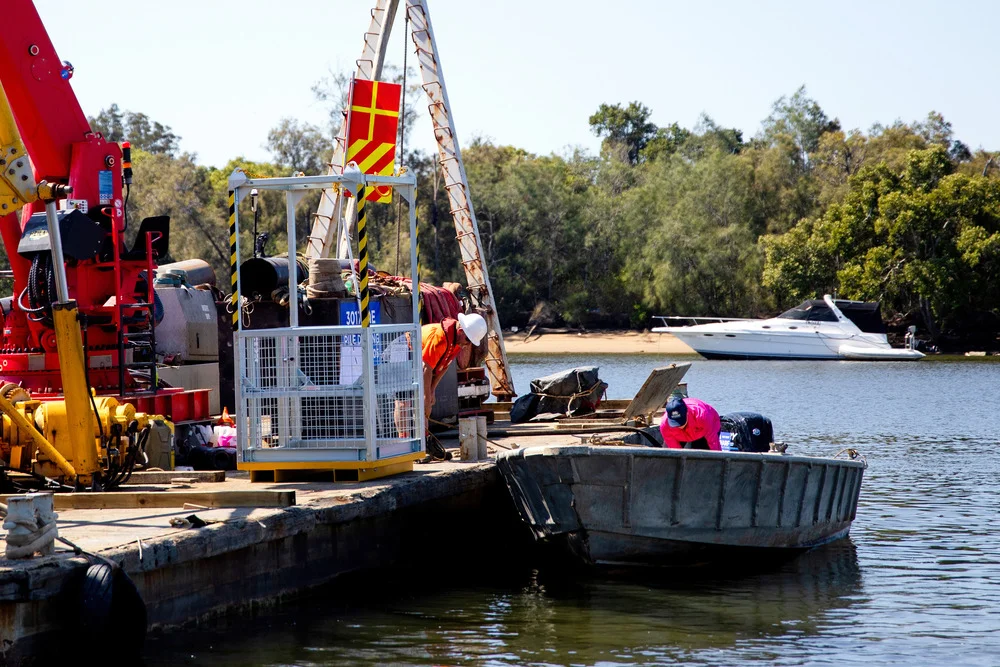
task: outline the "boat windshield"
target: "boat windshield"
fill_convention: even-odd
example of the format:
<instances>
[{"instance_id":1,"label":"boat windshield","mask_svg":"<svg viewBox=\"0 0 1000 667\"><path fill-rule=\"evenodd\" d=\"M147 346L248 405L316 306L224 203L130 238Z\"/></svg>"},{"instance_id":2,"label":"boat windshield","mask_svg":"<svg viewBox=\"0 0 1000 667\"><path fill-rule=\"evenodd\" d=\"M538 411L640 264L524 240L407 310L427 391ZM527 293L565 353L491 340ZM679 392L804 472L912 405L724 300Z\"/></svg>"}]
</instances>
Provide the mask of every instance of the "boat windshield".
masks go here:
<instances>
[{"instance_id":1,"label":"boat windshield","mask_svg":"<svg viewBox=\"0 0 1000 667\"><path fill-rule=\"evenodd\" d=\"M824 301L818 300L809 300L779 315L780 319L800 320L830 322L836 322L837 318Z\"/></svg>"},{"instance_id":2,"label":"boat windshield","mask_svg":"<svg viewBox=\"0 0 1000 667\"><path fill-rule=\"evenodd\" d=\"M884 334L887 330L880 315L880 304L876 302L863 302L838 300L834 302L839 310L863 332ZM777 318L794 320L820 322L836 322L837 318L824 301L820 300L808 300L781 314Z\"/></svg>"}]
</instances>

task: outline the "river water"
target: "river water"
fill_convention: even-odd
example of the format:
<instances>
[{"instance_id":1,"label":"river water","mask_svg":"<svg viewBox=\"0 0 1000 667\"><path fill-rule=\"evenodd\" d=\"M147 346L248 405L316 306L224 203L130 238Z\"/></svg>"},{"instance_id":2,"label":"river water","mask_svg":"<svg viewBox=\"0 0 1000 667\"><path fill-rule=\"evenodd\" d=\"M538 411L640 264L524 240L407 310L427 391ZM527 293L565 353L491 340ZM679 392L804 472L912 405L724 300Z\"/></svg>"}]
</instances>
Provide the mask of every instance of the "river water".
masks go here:
<instances>
[{"instance_id":1,"label":"river water","mask_svg":"<svg viewBox=\"0 0 1000 667\"><path fill-rule=\"evenodd\" d=\"M638 665L1000 665L1000 435L999 362L928 358L914 363L755 361L706 361L678 358L695 362L686 377L689 395L707 400L723 412L752 409L772 417L776 438L787 442L791 453L833 455L848 445L861 451L869 464L851 537L765 571L744 573L739 562L698 574L670 574L652 579L569 578L529 562L506 564L485 561L490 575L471 580L431 574L390 576L384 586L301 602L244 625L148 642L148 664L276 665L577 665L615 667ZM530 379L578 365L598 365L610 398L631 398L651 369L672 359L649 355L523 356L510 358L516 387L524 393Z\"/></svg>"}]
</instances>

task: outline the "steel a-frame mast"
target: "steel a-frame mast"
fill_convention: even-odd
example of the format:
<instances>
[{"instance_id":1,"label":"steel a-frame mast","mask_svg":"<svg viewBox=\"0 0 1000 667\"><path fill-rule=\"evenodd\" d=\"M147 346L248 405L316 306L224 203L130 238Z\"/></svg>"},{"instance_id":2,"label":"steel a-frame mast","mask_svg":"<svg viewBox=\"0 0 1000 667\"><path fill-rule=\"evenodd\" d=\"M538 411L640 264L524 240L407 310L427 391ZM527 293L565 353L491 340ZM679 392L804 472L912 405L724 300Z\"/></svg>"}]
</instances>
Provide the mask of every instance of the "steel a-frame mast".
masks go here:
<instances>
[{"instance_id":1,"label":"steel a-frame mast","mask_svg":"<svg viewBox=\"0 0 1000 667\"><path fill-rule=\"evenodd\" d=\"M507 361L501 330L475 215L469 192L468 182L458 143L428 10L426 0L404 0L424 88L429 100L428 107L438 148L439 160L454 222L469 294L488 324L486 365L490 376L493 394L500 400L509 400L515 395ZM357 61L356 77L368 79L379 79L392 26L400 0L377 0L365 38L362 56ZM338 243L337 222L340 204L338 191L324 190L316 213L306 252L308 257L328 257ZM344 122L338 134L328 173L339 173L344 161L347 128Z\"/></svg>"}]
</instances>

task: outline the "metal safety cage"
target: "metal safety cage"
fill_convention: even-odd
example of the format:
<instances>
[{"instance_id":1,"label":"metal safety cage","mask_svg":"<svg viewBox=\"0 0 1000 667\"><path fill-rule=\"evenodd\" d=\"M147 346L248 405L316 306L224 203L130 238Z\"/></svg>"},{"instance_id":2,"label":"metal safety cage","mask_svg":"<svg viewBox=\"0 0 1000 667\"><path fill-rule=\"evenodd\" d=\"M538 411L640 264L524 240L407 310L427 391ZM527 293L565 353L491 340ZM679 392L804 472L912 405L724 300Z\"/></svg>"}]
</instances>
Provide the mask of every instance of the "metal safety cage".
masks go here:
<instances>
[{"instance_id":1,"label":"metal safety cage","mask_svg":"<svg viewBox=\"0 0 1000 667\"><path fill-rule=\"evenodd\" d=\"M412 285L418 285L414 175L388 177L348 172L343 175L276 178L253 178L238 169L229 178L229 209L237 419L238 464L246 468L326 468L373 466L421 458L424 450L424 423L419 301L419 290L413 289L411 324L371 324L367 272L367 244L363 194L374 186L391 186L408 203ZM357 296L359 321L343 326L299 326L299 305L302 301L295 271L288 271L289 327L265 329L246 329L242 318L239 204L251 191L278 190L285 193L289 253L296 251L295 208L305 191L336 188L351 191L356 211L359 257ZM340 233L347 234L348 225L339 224Z\"/></svg>"}]
</instances>

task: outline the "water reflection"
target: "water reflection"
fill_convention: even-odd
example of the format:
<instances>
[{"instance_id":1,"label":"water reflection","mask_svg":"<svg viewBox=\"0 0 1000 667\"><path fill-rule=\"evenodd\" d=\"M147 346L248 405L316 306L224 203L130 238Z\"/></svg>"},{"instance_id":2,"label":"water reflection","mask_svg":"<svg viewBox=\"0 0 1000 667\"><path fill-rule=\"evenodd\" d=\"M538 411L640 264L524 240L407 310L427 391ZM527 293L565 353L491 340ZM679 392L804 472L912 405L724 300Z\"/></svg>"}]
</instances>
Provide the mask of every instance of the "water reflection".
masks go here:
<instances>
[{"instance_id":1,"label":"water reflection","mask_svg":"<svg viewBox=\"0 0 1000 667\"><path fill-rule=\"evenodd\" d=\"M766 637L780 642L819 633L831 611L846 609L864 598L855 545L846 539L770 569L746 574L736 562L731 570L697 577L682 573L641 581L636 578L569 578L552 571L525 571L506 581L466 588L449 580L445 586L410 579L400 595L394 584L373 593L369 587L340 598L314 600L276 615L267 625L242 626L238 632L249 640L238 645L223 638L228 631L187 635L187 644L201 647L195 652L185 652L174 637L152 641L149 664L344 665L413 664L544 665L665 664L680 659L711 665L715 651L734 649L741 642Z\"/></svg>"},{"instance_id":2,"label":"water reflection","mask_svg":"<svg viewBox=\"0 0 1000 667\"><path fill-rule=\"evenodd\" d=\"M591 665L607 659L626 659L646 664L646 658L679 658L714 649L731 649L744 639L765 636L781 639L794 627L794 635L815 634L830 610L846 608L862 599L862 579L854 544L848 539L810 552L773 568L756 568L748 573L743 563L730 563L725 572L699 573L683 571L623 579L594 578L572 581L541 571L522 592L516 611L508 614L507 626L513 635L506 647L521 657L543 649L549 654L562 657L556 663L580 662Z\"/></svg>"}]
</instances>

